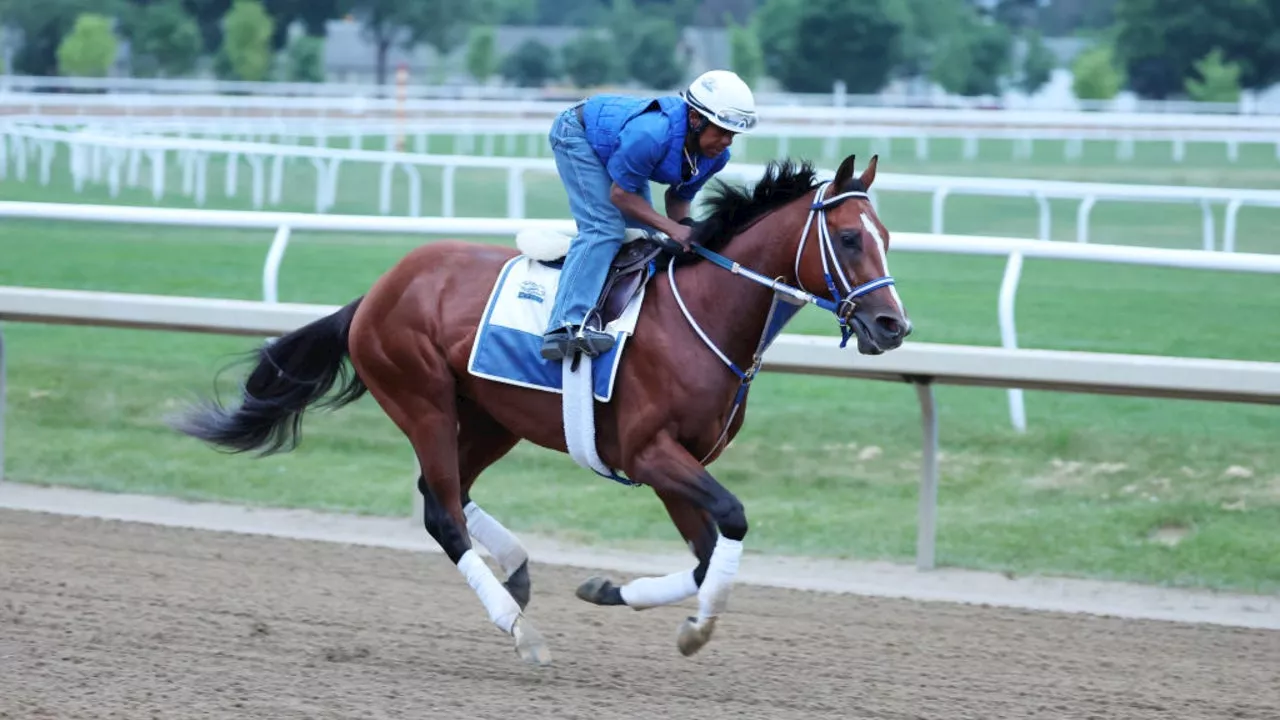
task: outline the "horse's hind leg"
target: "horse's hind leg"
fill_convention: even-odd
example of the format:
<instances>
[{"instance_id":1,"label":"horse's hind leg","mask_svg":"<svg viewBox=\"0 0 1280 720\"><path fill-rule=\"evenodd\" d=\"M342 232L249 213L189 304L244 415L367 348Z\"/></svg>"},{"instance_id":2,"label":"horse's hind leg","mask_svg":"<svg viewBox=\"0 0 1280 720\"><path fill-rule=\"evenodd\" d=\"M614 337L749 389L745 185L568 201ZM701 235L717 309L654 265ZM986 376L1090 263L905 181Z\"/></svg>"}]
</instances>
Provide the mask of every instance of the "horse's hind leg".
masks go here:
<instances>
[{"instance_id":1,"label":"horse's hind leg","mask_svg":"<svg viewBox=\"0 0 1280 720\"><path fill-rule=\"evenodd\" d=\"M528 567L529 555L517 537L470 498L470 490L480 473L510 451L519 439L471 401L460 397L458 404L459 429L458 434L460 482L463 509L469 534L499 562L507 577L503 584L523 611L531 599L531 583Z\"/></svg>"},{"instance_id":2,"label":"horse's hind leg","mask_svg":"<svg viewBox=\"0 0 1280 720\"><path fill-rule=\"evenodd\" d=\"M599 605L623 605L640 610L676 603L696 595L706 573L718 534L715 523L707 512L687 498L668 490L657 493L664 503L673 522L699 562L694 568L659 577L640 577L620 587L603 576L593 576L580 585L575 594L581 599Z\"/></svg>"},{"instance_id":3,"label":"horse's hind leg","mask_svg":"<svg viewBox=\"0 0 1280 720\"><path fill-rule=\"evenodd\" d=\"M371 351L359 357L361 375L372 394L413 445L421 470L418 486L423 498L423 519L426 529L455 564L482 602L492 622L500 629L514 637L518 654L527 662L545 664L550 662L550 655L544 640L523 615L519 605L472 546L462 500L463 496L459 460L459 413L455 398L452 375L442 359L419 353L399 358ZM402 382L384 384L384 378L395 378ZM404 382L403 378L413 378L413 383Z\"/></svg>"}]
</instances>

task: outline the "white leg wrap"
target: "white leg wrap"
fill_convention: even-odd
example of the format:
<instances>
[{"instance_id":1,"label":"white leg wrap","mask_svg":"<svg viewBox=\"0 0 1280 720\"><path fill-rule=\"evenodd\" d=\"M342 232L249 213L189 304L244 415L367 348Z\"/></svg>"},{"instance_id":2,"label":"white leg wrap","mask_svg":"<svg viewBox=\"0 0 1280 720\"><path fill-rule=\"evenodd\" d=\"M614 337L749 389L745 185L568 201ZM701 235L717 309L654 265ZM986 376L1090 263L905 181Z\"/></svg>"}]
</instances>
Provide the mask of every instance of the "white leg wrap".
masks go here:
<instances>
[{"instance_id":1,"label":"white leg wrap","mask_svg":"<svg viewBox=\"0 0 1280 720\"><path fill-rule=\"evenodd\" d=\"M521 614L519 606L474 549L469 549L460 559L457 565L469 584L479 597L494 624L506 633L511 634L515 622Z\"/></svg>"},{"instance_id":2,"label":"white leg wrap","mask_svg":"<svg viewBox=\"0 0 1280 720\"><path fill-rule=\"evenodd\" d=\"M697 594L698 589L692 570L670 574L662 577L638 578L620 588L620 594L628 606L637 609L644 609L678 602Z\"/></svg>"},{"instance_id":3,"label":"white leg wrap","mask_svg":"<svg viewBox=\"0 0 1280 720\"><path fill-rule=\"evenodd\" d=\"M528 553L515 536L499 522L473 502L469 502L464 509L469 534L497 560L508 575L514 572L528 560Z\"/></svg>"},{"instance_id":4,"label":"white leg wrap","mask_svg":"<svg viewBox=\"0 0 1280 720\"><path fill-rule=\"evenodd\" d=\"M698 592L699 604L698 622L700 625L710 618L714 618L724 611L726 607L730 589L738 568L743 549L742 541L728 539L723 536L718 536L709 564L706 575Z\"/></svg>"}]
</instances>

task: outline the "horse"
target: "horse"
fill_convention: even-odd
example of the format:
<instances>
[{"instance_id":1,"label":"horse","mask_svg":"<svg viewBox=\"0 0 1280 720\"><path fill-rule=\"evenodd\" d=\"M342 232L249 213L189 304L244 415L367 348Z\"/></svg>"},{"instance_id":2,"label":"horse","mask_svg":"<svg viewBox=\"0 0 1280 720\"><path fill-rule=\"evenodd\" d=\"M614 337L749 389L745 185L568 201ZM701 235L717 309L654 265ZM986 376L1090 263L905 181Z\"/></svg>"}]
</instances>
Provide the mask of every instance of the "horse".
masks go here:
<instances>
[{"instance_id":1,"label":"horse","mask_svg":"<svg viewBox=\"0 0 1280 720\"><path fill-rule=\"evenodd\" d=\"M628 348L616 372L616 391L609 403L593 402L599 458L655 493L695 557L696 566L661 577L639 578L620 586L600 575L586 579L575 593L590 604L646 609L697 597L698 614L682 620L675 635L679 652L688 657L706 645L726 605L749 527L743 503L706 470L743 426L748 389L770 341L799 307L813 303L833 313L842 331L841 347L855 335L860 354L878 354L899 347L912 329L886 263L891 238L867 195L876 175L877 156L858 176L850 154L830 182L820 182L811 162L773 161L752 188L717 182L692 233L692 253L671 242L644 283L645 295ZM496 277L517 252L511 247L443 239L411 250L352 303L253 350L238 408L227 409L214 400L201 400L172 423L175 429L226 452L286 453L299 443L303 413L311 406L336 409L369 393L410 442L418 460L423 525L477 594L492 623L513 639L517 656L537 666L551 662L550 648L524 613L532 595L527 553L516 536L469 497L478 476L522 440L567 453L560 396L482 378L468 372L468 357ZM473 548L472 538L485 548L507 576L502 582Z\"/></svg>"}]
</instances>

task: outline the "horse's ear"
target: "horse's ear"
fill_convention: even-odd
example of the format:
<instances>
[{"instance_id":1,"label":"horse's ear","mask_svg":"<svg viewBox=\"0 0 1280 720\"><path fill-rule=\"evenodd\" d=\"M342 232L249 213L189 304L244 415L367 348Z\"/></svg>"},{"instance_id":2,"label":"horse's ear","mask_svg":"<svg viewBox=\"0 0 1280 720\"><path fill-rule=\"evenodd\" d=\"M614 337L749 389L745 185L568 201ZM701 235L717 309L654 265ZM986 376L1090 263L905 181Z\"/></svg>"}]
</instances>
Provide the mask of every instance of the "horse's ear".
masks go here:
<instances>
[{"instance_id":1,"label":"horse's ear","mask_svg":"<svg viewBox=\"0 0 1280 720\"><path fill-rule=\"evenodd\" d=\"M864 189L870 189L874 181L877 167L878 155L873 155L869 164L860 177L860 181Z\"/></svg>"},{"instance_id":2,"label":"horse's ear","mask_svg":"<svg viewBox=\"0 0 1280 720\"><path fill-rule=\"evenodd\" d=\"M852 153L844 160L838 168L832 183L832 187L837 191L846 186L849 181L853 178L856 156Z\"/></svg>"}]
</instances>

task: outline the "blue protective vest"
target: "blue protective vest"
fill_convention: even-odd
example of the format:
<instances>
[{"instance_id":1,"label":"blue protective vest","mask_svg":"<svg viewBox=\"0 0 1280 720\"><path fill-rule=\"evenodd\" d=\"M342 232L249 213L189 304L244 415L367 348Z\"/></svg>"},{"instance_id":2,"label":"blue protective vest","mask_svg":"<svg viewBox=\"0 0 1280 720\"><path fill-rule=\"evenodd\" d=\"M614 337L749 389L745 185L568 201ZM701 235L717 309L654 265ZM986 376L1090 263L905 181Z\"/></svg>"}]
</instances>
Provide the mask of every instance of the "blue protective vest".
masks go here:
<instances>
[{"instance_id":1,"label":"blue protective vest","mask_svg":"<svg viewBox=\"0 0 1280 720\"><path fill-rule=\"evenodd\" d=\"M583 109L586 138L600 160L606 166L618 146L620 132L629 120L645 112L660 111L668 121L665 155L649 178L653 181L672 186L678 186L685 181L682 175L684 160L683 146L686 138L688 106L684 100L675 96L649 98L618 95L597 95L588 100ZM699 154L694 157L698 167L698 177L704 177L729 160L729 149L718 158L706 158Z\"/></svg>"}]
</instances>

